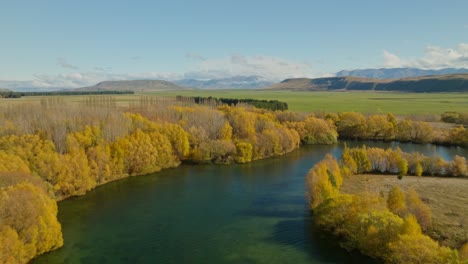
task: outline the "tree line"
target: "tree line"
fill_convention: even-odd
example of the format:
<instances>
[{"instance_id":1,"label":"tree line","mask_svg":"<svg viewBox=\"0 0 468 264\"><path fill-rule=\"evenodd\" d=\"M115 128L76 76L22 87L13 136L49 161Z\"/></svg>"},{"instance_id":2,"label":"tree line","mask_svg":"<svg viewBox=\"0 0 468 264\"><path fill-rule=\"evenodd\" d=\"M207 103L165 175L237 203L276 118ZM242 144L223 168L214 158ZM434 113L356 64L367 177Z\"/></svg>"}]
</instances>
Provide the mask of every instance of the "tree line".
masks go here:
<instances>
[{"instance_id":1,"label":"tree line","mask_svg":"<svg viewBox=\"0 0 468 264\"><path fill-rule=\"evenodd\" d=\"M336 128L340 138L347 139L358 139L375 140L392 141L422 143L431 143L445 145L468 146L468 131L461 125L451 129L434 127L430 122L414 121L407 118L398 120L393 114L381 115L369 115L367 117L360 113L352 112L344 112L339 114L331 113L322 114L323 118L332 120Z\"/></svg>"},{"instance_id":2,"label":"tree line","mask_svg":"<svg viewBox=\"0 0 468 264\"><path fill-rule=\"evenodd\" d=\"M281 111L288 110L288 104L277 100L268 100L248 99L226 98L204 97L194 97L176 96L176 100L180 101L183 100L193 100L195 103L200 104L212 103L219 104L225 104L233 106L240 104L246 104L251 105L257 108L266 109L274 111L279 110Z\"/></svg>"},{"instance_id":3,"label":"tree line","mask_svg":"<svg viewBox=\"0 0 468 264\"><path fill-rule=\"evenodd\" d=\"M20 98L24 96L58 96L85 95L106 95L129 94L134 94L134 91L82 91L65 90L61 91L52 91L30 92L24 92L4 91L0 91L0 98Z\"/></svg>"},{"instance_id":4,"label":"tree line","mask_svg":"<svg viewBox=\"0 0 468 264\"><path fill-rule=\"evenodd\" d=\"M366 192L355 194L342 193L340 189L344 180L355 173L359 173L359 163L362 170L371 170L372 164L364 159L362 149L351 149L344 153L342 159L338 161L330 155L313 167L306 176L307 195L315 224L321 228L330 232L339 238L342 246L349 250L356 249L366 255L380 259L387 263L466 263L468 259L468 244L464 245L459 251L442 246L422 232L432 227L432 214L430 209L420 198L416 191L410 189L406 194L398 187L393 187L386 197L381 194Z\"/></svg>"},{"instance_id":5,"label":"tree line","mask_svg":"<svg viewBox=\"0 0 468 264\"><path fill-rule=\"evenodd\" d=\"M393 149L390 148L386 150L379 148L370 148L363 146L364 147L349 148L345 147L342 157L343 163L353 174L372 173L396 174L400 177L409 174L416 176L434 176L457 177L468 177L468 164L466 158L461 156L456 155L452 161L446 161L438 155L429 157L417 152L410 153L404 152L399 148Z\"/></svg>"}]
</instances>

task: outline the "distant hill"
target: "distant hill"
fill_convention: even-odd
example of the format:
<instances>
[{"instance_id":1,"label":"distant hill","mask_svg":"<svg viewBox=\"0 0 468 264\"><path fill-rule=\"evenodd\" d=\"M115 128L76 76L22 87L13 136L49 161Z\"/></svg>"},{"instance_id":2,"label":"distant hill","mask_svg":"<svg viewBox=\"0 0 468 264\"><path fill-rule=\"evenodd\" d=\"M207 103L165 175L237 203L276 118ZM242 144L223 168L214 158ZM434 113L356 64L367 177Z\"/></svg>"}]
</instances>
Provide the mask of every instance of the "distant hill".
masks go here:
<instances>
[{"instance_id":1,"label":"distant hill","mask_svg":"<svg viewBox=\"0 0 468 264\"><path fill-rule=\"evenodd\" d=\"M215 79L204 80L190 79L185 79L174 81L174 83L181 86L205 89L217 89L240 88L256 88L267 87L273 84L273 82L270 82L259 76L234 76L234 77Z\"/></svg>"},{"instance_id":2,"label":"distant hill","mask_svg":"<svg viewBox=\"0 0 468 264\"><path fill-rule=\"evenodd\" d=\"M391 79L411 77L416 77L423 76L436 75L457 74L468 73L468 69L460 68L447 68L436 70L426 70L415 68L382 68L380 69L367 69L347 70L343 70L337 73L336 76L339 77L351 76L369 78L387 79Z\"/></svg>"},{"instance_id":3,"label":"distant hill","mask_svg":"<svg viewBox=\"0 0 468 264\"><path fill-rule=\"evenodd\" d=\"M75 91L136 91L134 92L141 91L151 91L174 90L181 90L186 89L168 81L156 80L123 80L121 81L104 81L92 86L73 89Z\"/></svg>"},{"instance_id":4,"label":"distant hill","mask_svg":"<svg viewBox=\"0 0 468 264\"><path fill-rule=\"evenodd\" d=\"M302 78L285 80L280 83L271 86L269 89L282 90L313 91L332 91L347 90L351 91L355 90L374 91L389 91L412 92L468 92L468 74L451 74L449 75L427 76L396 79L375 79L356 77L333 77L312 79Z\"/></svg>"},{"instance_id":5,"label":"distant hill","mask_svg":"<svg viewBox=\"0 0 468 264\"><path fill-rule=\"evenodd\" d=\"M0 92L11 92L11 90L4 88L0 88Z\"/></svg>"}]
</instances>

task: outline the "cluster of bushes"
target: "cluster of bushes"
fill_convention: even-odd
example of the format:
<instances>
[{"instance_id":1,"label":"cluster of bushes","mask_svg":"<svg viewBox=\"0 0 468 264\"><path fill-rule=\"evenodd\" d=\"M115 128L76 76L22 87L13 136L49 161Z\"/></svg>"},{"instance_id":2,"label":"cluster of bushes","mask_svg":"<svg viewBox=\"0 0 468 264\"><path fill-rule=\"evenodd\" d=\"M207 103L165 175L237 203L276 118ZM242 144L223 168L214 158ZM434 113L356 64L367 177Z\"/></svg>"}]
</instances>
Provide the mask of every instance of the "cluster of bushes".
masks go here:
<instances>
[{"instance_id":1,"label":"cluster of bushes","mask_svg":"<svg viewBox=\"0 0 468 264\"><path fill-rule=\"evenodd\" d=\"M342 157L343 163L352 173L357 174L373 172L376 173L386 173L397 174L401 176L406 175L409 173L416 176L424 175L431 176L468 177L468 164L466 158L461 156L456 155L452 161L446 161L439 156L428 157L418 152L408 153L402 151L398 148L394 149L368 148L364 146L355 148L345 148Z\"/></svg>"},{"instance_id":2,"label":"cluster of bushes","mask_svg":"<svg viewBox=\"0 0 468 264\"><path fill-rule=\"evenodd\" d=\"M257 108L266 109L274 111L279 110L281 111L288 110L288 104L284 102L281 102L277 100L269 100L247 99L225 98L203 97L189 97L177 96L175 100L192 100L198 104L212 103L221 104L225 104L233 106L240 104L246 104L251 105Z\"/></svg>"},{"instance_id":3,"label":"cluster of bushes","mask_svg":"<svg viewBox=\"0 0 468 264\"><path fill-rule=\"evenodd\" d=\"M443 122L450 123L459 124L468 125L468 113L452 112L445 112L441 115L441 119Z\"/></svg>"},{"instance_id":4,"label":"cluster of bushes","mask_svg":"<svg viewBox=\"0 0 468 264\"><path fill-rule=\"evenodd\" d=\"M339 114L326 114L322 116L326 119L330 119L334 122L340 138L351 139L365 139L376 140L408 142L421 143L432 143L448 145L468 146L468 130L461 126L451 129L434 128L429 122L413 121L409 119L397 120L392 114L382 115L369 115L367 117L360 113L352 112L344 112Z\"/></svg>"},{"instance_id":5,"label":"cluster of bushes","mask_svg":"<svg viewBox=\"0 0 468 264\"><path fill-rule=\"evenodd\" d=\"M330 155L326 155L325 159L315 165L306 176L309 203L314 215L314 221L321 228L327 230L340 238L343 247L349 250L356 249L369 256L381 259L388 263L460 263L467 260L466 249L461 249L460 254L455 250L440 245L421 231L431 227L432 219L430 210L421 200L415 191L411 189L406 195L398 188L393 188L386 198L380 194L366 192L352 195L339 192L344 179L352 175L353 168L346 167L345 157L340 163ZM360 161L349 155L346 159L352 158L356 164Z\"/></svg>"}]
</instances>

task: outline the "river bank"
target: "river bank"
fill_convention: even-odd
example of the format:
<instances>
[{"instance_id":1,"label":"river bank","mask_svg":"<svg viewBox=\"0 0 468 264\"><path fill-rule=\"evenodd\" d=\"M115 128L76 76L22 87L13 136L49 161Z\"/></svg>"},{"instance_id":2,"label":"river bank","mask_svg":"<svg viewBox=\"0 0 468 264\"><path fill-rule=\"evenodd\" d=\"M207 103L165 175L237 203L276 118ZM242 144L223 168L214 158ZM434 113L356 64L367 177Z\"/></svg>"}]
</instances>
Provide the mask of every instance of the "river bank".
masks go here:
<instances>
[{"instance_id":1,"label":"river bank","mask_svg":"<svg viewBox=\"0 0 468 264\"><path fill-rule=\"evenodd\" d=\"M275 157L244 164L232 164L228 166L204 165L182 165L176 168L163 170L155 174L127 178L100 186L83 196L69 198L59 203L59 220L62 224L65 243L62 248L39 257L31 263L87 263L99 261L103 263L126 263L130 262L149 263L156 261L160 263L202 262L207 263L237 263L241 262L270 263L374 263L374 261L355 252L350 253L340 247L335 240L314 229L305 198L304 176L311 167L329 153L339 157L343 151L344 141L334 145L324 145L304 146L281 157ZM434 145L398 144L402 149L420 151L426 154L433 153ZM459 148L435 147L441 155L450 156L462 154ZM349 145L355 144L371 146L372 142L345 141ZM375 143L381 145L392 147L392 143Z\"/></svg>"}]
</instances>

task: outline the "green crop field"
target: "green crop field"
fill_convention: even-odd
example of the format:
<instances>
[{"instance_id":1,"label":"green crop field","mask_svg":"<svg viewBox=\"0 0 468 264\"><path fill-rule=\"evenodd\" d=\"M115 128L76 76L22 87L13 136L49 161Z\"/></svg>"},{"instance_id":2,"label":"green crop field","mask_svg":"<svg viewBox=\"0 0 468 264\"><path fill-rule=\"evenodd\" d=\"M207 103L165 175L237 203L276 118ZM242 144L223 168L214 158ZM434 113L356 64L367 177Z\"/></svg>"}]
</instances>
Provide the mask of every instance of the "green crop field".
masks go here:
<instances>
[{"instance_id":1,"label":"green crop field","mask_svg":"<svg viewBox=\"0 0 468 264\"><path fill-rule=\"evenodd\" d=\"M317 111L330 112L334 112L353 111L365 113L393 113L397 115L408 115L439 114L448 111L468 112L468 93L400 93L378 92L301 92L279 91L245 90L181 90L177 91L164 91L144 92L143 95L168 97L175 97L176 95L227 98L249 98L256 99L277 100L287 102L290 110L296 111L319 112ZM141 94L133 95L111 95L119 105L127 105L131 102L139 102ZM24 102L37 102L46 97L36 96L32 97L25 97L18 99L0 99L0 106ZM88 96L61 96L65 102L76 103L84 102Z\"/></svg>"}]
</instances>

